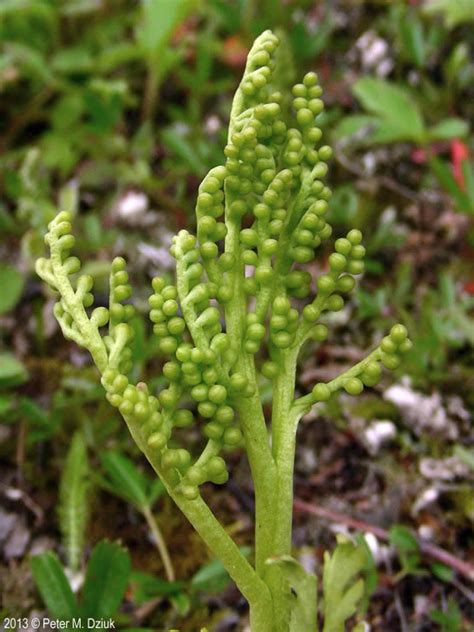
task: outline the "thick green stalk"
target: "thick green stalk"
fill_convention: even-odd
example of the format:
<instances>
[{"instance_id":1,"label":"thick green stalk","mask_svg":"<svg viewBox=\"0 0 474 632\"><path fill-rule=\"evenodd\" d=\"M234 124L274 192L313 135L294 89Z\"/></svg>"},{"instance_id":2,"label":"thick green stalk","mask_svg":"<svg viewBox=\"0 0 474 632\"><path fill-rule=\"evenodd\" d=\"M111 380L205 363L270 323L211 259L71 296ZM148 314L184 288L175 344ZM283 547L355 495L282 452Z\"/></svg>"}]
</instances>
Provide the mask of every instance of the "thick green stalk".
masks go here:
<instances>
[{"instance_id":1,"label":"thick green stalk","mask_svg":"<svg viewBox=\"0 0 474 632\"><path fill-rule=\"evenodd\" d=\"M273 457L276 463L278 487L275 525L273 540L274 555L286 555L291 553L292 518L293 508L293 478L297 421L296 415L290 411L293 404L297 353L294 349L284 352L284 361L279 373L273 383L272 446Z\"/></svg>"},{"instance_id":2,"label":"thick green stalk","mask_svg":"<svg viewBox=\"0 0 474 632\"><path fill-rule=\"evenodd\" d=\"M255 561L257 573L262 576L265 570L264 563L273 554L272 543L272 522L271 517L274 511L277 493L276 474L276 468L269 447L268 436L260 400L258 393L248 398L243 398L238 407L241 424L246 444L246 449L253 477L255 497ZM260 432L255 432L255 428L260 428Z\"/></svg>"},{"instance_id":3,"label":"thick green stalk","mask_svg":"<svg viewBox=\"0 0 474 632\"><path fill-rule=\"evenodd\" d=\"M267 518L271 526L271 541L272 557L291 555L292 534L293 496L293 477L297 420L294 414L290 414L291 406L293 402L297 353L293 349L283 352L283 362L279 373L273 381L272 432L272 451L274 460L276 464L276 490L274 508ZM266 567L265 578L272 594L275 611L275 630L279 632L287 632L287 624L291 616L290 607L291 601L284 597L284 591L288 590L288 585L285 580L278 565L271 565Z\"/></svg>"},{"instance_id":4,"label":"thick green stalk","mask_svg":"<svg viewBox=\"0 0 474 632\"><path fill-rule=\"evenodd\" d=\"M239 233L240 227L236 219L228 218L226 223L228 230L224 249L235 257L235 264L232 273L231 282L234 289L233 297L226 306L225 311L227 330L233 349L239 354L235 369L244 375L255 392L249 397L242 398L236 403L254 484L255 500L255 550L257 574L263 575L265 561L272 554L269 519L274 507L276 488L276 470L270 447L268 434L259 394L254 362L252 357L243 350L242 343L246 309L246 300L243 288L243 266L240 254Z\"/></svg>"},{"instance_id":5,"label":"thick green stalk","mask_svg":"<svg viewBox=\"0 0 474 632\"><path fill-rule=\"evenodd\" d=\"M255 500L255 556L257 573L262 577L265 571L264 562L272 554L271 543L272 522L269 518L273 513L276 490L276 470L269 443L269 438L259 394L254 361L252 357L244 351L242 344L246 310L246 297L243 289L244 267L241 258L241 251L239 238L241 226L239 220L230 216L229 210L233 197L227 186L225 188L227 233L225 241L225 252L233 255L235 260L230 281L234 290L232 299L226 306L225 312L227 331L230 337L232 347L237 353L239 359L235 368L246 376L254 390L252 396L239 400L237 407L254 484ZM227 140L231 141L237 119L244 109L244 99L240 85L233 99ZM257 50L260 40L265 34L255 42L247 61L244 78L249 70L253 50Z\"/></svg>"},{"instance_id":6,"label":"thick green stalk","mask_svg":"<svg viewBox=\"0 0 474 632\"><path fill-rule=\"evenodd\" d=\"M176 493L163 474L156 458L156 453L148 447L147 443L143 441L140 430L133 423L127 422L128 426L133 438L165 485L169 494L190 522L211 551L222 563L254 611L259 627L254 628L256 632L271 632L271 627L264 627L265 616L271 620L271 598L268 588L239 550L235 543L222 526L203 499L199 497L194 500L188 500L180 494Z\"/></svg>"}]
</instances>

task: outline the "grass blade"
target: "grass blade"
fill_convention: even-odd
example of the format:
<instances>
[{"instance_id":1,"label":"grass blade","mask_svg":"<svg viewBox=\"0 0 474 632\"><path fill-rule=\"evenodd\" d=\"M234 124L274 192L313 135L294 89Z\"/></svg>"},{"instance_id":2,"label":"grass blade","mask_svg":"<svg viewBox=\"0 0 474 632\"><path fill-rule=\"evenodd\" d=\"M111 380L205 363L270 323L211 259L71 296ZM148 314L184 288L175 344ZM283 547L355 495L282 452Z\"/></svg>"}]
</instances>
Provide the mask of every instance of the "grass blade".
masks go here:
<instances>
[{"instance_id":1,"label":"grass blade","mask_svg":"<svg viewBox=\"0 0 474 632\"><path fill-rule=\"evenodd\" d=\"M66 460L60 486L60 495L58 511L60 520L60 528L66 553L68 564L72 570L78 570L83 548L89 513L88 496L90 486L89 479L89 466L87 456L87 448L82 433L78 432L74 436Z\"/></svg>"}]
</instances>

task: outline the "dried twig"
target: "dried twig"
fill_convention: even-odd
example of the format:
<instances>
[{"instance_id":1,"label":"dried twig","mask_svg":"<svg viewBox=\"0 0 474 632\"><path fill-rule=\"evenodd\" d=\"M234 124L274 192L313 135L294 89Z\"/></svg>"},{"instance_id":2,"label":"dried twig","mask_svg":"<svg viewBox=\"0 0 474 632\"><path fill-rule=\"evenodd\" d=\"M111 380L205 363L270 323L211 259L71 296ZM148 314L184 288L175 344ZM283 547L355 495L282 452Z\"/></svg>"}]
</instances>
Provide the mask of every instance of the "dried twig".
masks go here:
<instances>
[{"instance_id":1,"label":"dried twig","mask_svg":"<svg viewBox=\"0 0 474 632\"><path fill-rule=\"evenodd\" d=\"M296 499L294 499L294 510L311 514L330 521L340 523L357 530L371 533L381 540L387 542L389 541L389 532L382 528L333 510ZM468 562L461 560L445 550L426 542L415 536L418 542L419 548L421 554L448 566L469 580L474 582L474 566Z\"/></svg>"}]
</instances>

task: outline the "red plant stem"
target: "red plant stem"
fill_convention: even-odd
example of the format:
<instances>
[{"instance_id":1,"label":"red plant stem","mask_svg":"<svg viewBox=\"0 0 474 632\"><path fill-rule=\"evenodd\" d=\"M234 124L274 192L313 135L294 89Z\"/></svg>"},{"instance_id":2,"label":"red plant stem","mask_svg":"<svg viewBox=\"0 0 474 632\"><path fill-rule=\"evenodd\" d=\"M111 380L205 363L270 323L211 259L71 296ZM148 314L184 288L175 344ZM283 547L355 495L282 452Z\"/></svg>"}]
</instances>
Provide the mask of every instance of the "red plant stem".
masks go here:
<instances>
[{"instance_id":1,"label":"red plant stem","mask_svg":"<svg viewBox=\"0 0 474 632\"><path fill-rule=\"evenodd\" d=\"M340 523L357 530L371 533L381 540L387 542L389 541L389 532L382 528L333 510L320 506L308 503L298 499L294 499L294 509L298 512L308 513L330 521ZM426 542L415 536L418 542L420 552L424 555L448 566L471 581L474 581L474 566L469 563L459 559L443 549Z\"/></svg>"}]
</instances>

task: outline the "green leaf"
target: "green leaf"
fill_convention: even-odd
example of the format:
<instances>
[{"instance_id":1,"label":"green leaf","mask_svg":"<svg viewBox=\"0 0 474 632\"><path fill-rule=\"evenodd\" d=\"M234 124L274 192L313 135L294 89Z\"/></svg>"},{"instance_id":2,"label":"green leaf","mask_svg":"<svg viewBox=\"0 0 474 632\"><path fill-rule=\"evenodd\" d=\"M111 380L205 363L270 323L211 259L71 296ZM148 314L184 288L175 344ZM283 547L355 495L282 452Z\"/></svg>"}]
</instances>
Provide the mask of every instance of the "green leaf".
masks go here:
<instances>
[{"instance_id":1,"label":"green leaf","mask_svg":"<svg viewBox=\"0 0 474 632\"><path fill-rule=\"evenodd\" d=\"M103 467L108 475L109 489L118 496L140 509L150 506L149 499L147 494L148 486L148 481L131 460L123 454L115 452L105 452L101 457L101 462Z\"/></svg>"},{"instance_id":2,"label":"green leaf","mask_svg":"<svg viewBox=\"0 0 474 632\"><path fill-rule=\"evenodd\" d=\"M204 591L210 593L220 592L228 585L231 580L227 572L219 560L212 560L198 570L191 580L191 588L197 591ZM239 547L240 552L247 558L250 554L250 547Z\"/></svg>"},{"instance_id":3,"label":"green leaf","mask_svg":"<svg viewBox=\"0 0 474 632\"><path fill-rule=\"evenodd\" d=\"M147 55L155 58L159 57L160 53L166 48L173 32L176 28L185 18L191 9L194 3L190 0L141 0L143 18L137 30L137 38Z\"/></svg>"},{"instance_id":4,"label":"green leaf","mask_svg":"<svg viewBox=\"0 0 474 632\"><path fill-rule=\"evenodd\" d=\"M409 141L424 143L426 139L426 132L420 110L408 91L400 86L380 78L368 77L362 77L353 85L353 92L365 109L379 118L379 129L378 142ZM383 128L387 128L387 132L383 133Z\"/></svg>"},{"instance_id":5,"label":"green leaf","mask_svg":"<svg viewBox=\"0 0 474 632\"><path fill-rule=\"evenodd\" d=\"M74 595L60 563L56 555L51 552L46 552L31 558L31 565L32 573L36 584L50 615L61 620L69 620L78 616L78 610Z\"/></svg>"},{"instance_id":6,"label":"green leaf","mask_svg":"<svg viewBox=\"0 0 474 632\"><path fill-rule=\"evenodd\" d=\"M140 127L134 135L131 142L131 148L133 156L151 162L151 160L155 145L154 133L150 121L145 121Z\"/></svg>"},{"instance_id":7,"label":"green leaf","mask_svg":"<svg viewBox=\"0 0 474 632\"><path fill-rule=\"evenodd\" d=\"M52 7L50 8L47 4L42 2L38 3L27 0L2 0L0 7L0 17L4 18L21 10L25 13L29 14L29 18L36 13L40 14L52 12Z\"/></svg>"},{"instance_id":8,"label":"green leaf","mask_svg":"<svg viewBox=\"0 0 474 632\"><path fill-rule=\"evenodd\" d=\"M440 305L444 308L449 309L456 304L457 291L456 287L456 283L454 279L451 275L446 273L442 273L439 277L438 286L439 291Z\"/></svg>"},{"instance_id":9,"label":"green leaf","mask_svg":"<svg viewBox=\"0 0 474 632\"><path fill-rule=\"evenodd\" d=\"M84 15L100 11L104 8L103 7L101 0L70 0L66 3L63 3L61 10L62 15L71 17L78 16L84 16Z\"/></svg>"},{"instance_id":10,"label":"green leaf","mask_svg":"<svg viewBox=\"0 0 474 632\"><path fill-rule=\"evenodd\" d=\"M0 234L6 235L7 234L14 234L18 232L18 226L17 228L16 218L12 216L3 203L0 203ZM11 172L9 173L5 168L3 176L5 181L5 189L9 188L8 187L8 181L12 174ZM18 174L14 173L12 177L16 178Z\"/></svg>"},{"instance_id":11,"label":"green leaf","mask_svg":"<svg viewBox=\"0 0 474 632\"><path fill-rule=\"evenodd\" d=\"M25 382L28 378L28 374L23 364L10 353L6 352L0 354L0 388L8 387Z\"/></svg>"},{"instance_id":12,"label":"green leaf","mask_svg":"<svg viewBox=\"0 0 474 632\"><path fill-rule=\"evenodd\" d=\"M350 115L344 117L336 126L333 131L333 137L335 140L356 135L360 131L365 128L373 128L378 126L378 120L376 117L364 115Z\"/></svg>"},{"instance_id":13,"label":"green leaf","mask_svg":"<svg viewBox=\"0 0 474 632\"><path fill-rule=\"evenodd\" d=\"M416 539L409 529L401 525L393 525L390 530L390 543L395 546L399 550L407 552L414 552L419 550L419 546Z\"/></svg>"},{"instance_id":14,"label":"green leaf","mask_svg":"<svg viewBox=\"0 0 474 632\"><path fill-rule=\"evenodd\" d=\"M130 581L134 602L140 604L158 597L166 597L181 592L185 586L184 582L178 581L170 582L145 572L133 571L131 574Z\"/></svg>"},{"instance_id":15,"label":"green leaf","mask_svg":"<svg viewBox=\"0 0 474 632\"><path fill-rule=\"evenodd\" d=\"M329 223L334 224L353 225L357 212L359 204L359 198L354 186L347 184L335 188L329 202Z\"/></svg>"},{"instance_id":16,"label":"green leaf","mask_svg":"<svg viewBox=\"0 0 474 632\"><path fill-rule=\"evenodd\" d=\"M159 478L155 478L151 483L149 488L148 495L148 499L150 506L153 506L156 501L164 495L166 494L166 489L164 485Z\"/></svg>"},{"instance_id":17,"label":"green leaf","mask_svg":"<svg viewBox=\"0 0 474 632\"><path fill-rule=\"evenodd\" d=\"M28 444L33 445L37 442L49 439L57 430L61 424L62 420L62 412L56 407L51 411L47 412L33 400L26 397L21 397L18 402L18 411L24 420L28 425Z\"/></svg>"},{"instance_id":18,"label":"green leaf","mask_svg":"<svg viewBox=\"0 0 474 632\"><path fill-rule=\"evenodd\" d=\"M121 41L114 44L110 45L105 49L101 50L96 58L96 66L101 73L107 74L119 67L123 67L127 64L133 61L138 60L142 57L142 52L135 42L131 41Z\"/></svg>"},{"instance_id":19,"label":"green leaf","mask_svg":"<svg viewBox=\"0 0 474 632\"><path fill-rule=\"evenodd\" d=\"M60 49L51 59L50 66L57 72L66 75L71 74L88 73L92 71L94 67L94 58L88 50L81 46L77 46L77 47L65 48Z\"/></svg>"},{"instance_id":20,"label":"green leaf","mask_svg":"<svg viewBox=\"0 0 474 632\"><path fill-rule=\"evenodd\" d=\"M459 211L467 213L471 212L471 204L468 196L459 186L453 174L450 166L440 159L435 157L430 160L430 167L443 188L451 195Z\"/></svg>"},{"instance_id":21,"label":"green leaf","mask_svg":"<svg viewBox=\"0 0 474 632\"><path fill-rule=\"evenodd\" d=\"M174 608L180 616L185 616L189 613L191 606L191 602L190 598L187 594L183 592L179 592L170 596L170 600Z\"/></svg>"},{"instance_id":22,"label":"green leaf","mask_svg":"<svg viewBox=\"0 0 474 632\"><path fill-rule=\"evenodd\" d=\"M162 141L166 147L177 155L179 159L185 163L198 175L202 175L207 171L208 167L207 163L202 159L187 137L179 130L176 128L170 127L163 130L162 129L161 136Z\"/></svg>"},{"instance_id":23,"label":"green leaf","mask_svg":"<svg viewBox=\"0 0 474 632\"><path fill-rule=\"evenodd\" d=\"M50 124L57 132L67 133L71 126L79 126L84 112L84 102L83 95L78 92L66 95L56 102L54 107L51 109ZM77 182L73 181L65 185L65 188L77 189ZM64 210L71 210L74 217L78 207L72 208L68 205Z\"/></svg>"},{"instance_id":24,"label":"green leaf","mask_svg":"<svg viewBox=\"0 0 474 632\"><path fill-rule=\"evenodd\" d=\"M417 540L410 530L402 525L393 525L389 532L389 540L392 545L396 547L402 568L400 577L410 573L417 574L423 571L419 567L421 557L419 551L419 545Z\"/></svg>"},{"instance_id":25,"label":"green leaf","mask_svg":"<svg viewBox=\"0 0 474 632\"><path fill-rule=\"evenodd\" d=\"M400 21L399 28L401 43L403 48L402 52L406 54L410 60L420 68L422 67L426 56L426 49L422 23L419 18L414 12L410 11L403 16Z\"/></svg>"},{"instance_id":26,"label":"green leaf","mask_svg":"<svg viewBox=\"0 0 474 632\"><path fill-rule=\"evenodd\" d=\"M65 137L63 133L45 132L41 138L41 152L44 164L51 168L58 168L63 175L67 175L78 160L78 155L72 141L70 136Z\"/></svg>"},{"instance_id":27,"label":"green leaf","mask_svg":"<svg viewBox=\"0 0 474 632\"><path fill-rule=\"evenodd\" d=\"M306 571L300 563L290 556L283 556L276 558L272 558L267 561L268 566L276 566L281 573L281 578L286 586L286 590L282 591L282 598L290 601L289 607L290 613L290 623L289 628L290 632L299 632L303 630L315 630L317 625L317 580L316 576Z\"/></svg>"},{"instance_id":28,"label":"green leaf","mask_svg":"<svg viewBox=\"0 0 474 632\"><path fill-rule=\"evenodd\" d=\"M461 138L466 136L469 131L469 126L467 122L458 118L448 118L431 127L428 131L429 140L448 140L454 138Z\"/></svg>"},{"instance_id":29,"label":"green leaf","mask_svg":"<svg viewBox=\"0 0 474 632\"><path fill-rule=\"evenodd\" d=\"M411 140L415 142L421 142L421 140L417 138L409 138L402 132L398 121L387 120L387 121L380 120L376 128L370 137L370 141L375 144L386 144L398 142L406 140Z\"/></svg>"},{"instance_id":30,"label":"green leaf","mask_svg":"<svg viewBox=\"0 0 474 632\"><path fill-rule=\"evenodd\" d=\"M34 79L43 84L52 86L56 84L56 79L51 70L44 56L37 50L21 43L11 42L7 42L3 44L4 48L4 53L9 60L22 71L25 76L30 81Z\"/></svg>"},{"instance_id":31,"label":"green leaf","mask_svg":"<svg viewBox=\"0 0 474 632\"><path fill-rule=\"evenodd\" d=\"M474 450L470 448L467 448L459 444L454 447L454 455L460 460L474 471Z\"/></svg>"},{"instance_id":32,"label":"green leaf","mask_svg":"<svg viewBox=\"0 0 474 632\"><path fill-rule=\"evenodd\" d=\"M14 404L16 400L14 396L9 394L4 395L0 395L0 416L2 419L2 423L6 423L7 421L5 416L13 409Z\"/></svg>"},{"instance_id":33,"label":"green leaf","mask_svg":"<svg viewBox=\"0 0 474 632\"><path fill-rule=\"evenodd\" d=\"M466 194L469 200L469 208L468 212L474 213L474 165L467 160L462 160L461 167L464 178L466 189Z\"/></svg>"},{"instance_id":34,"label":"green leaf","mask_svg":"<svg viewBox=\"0 0 474 632\"><path fill-rule=\"evenodd\" d=\"M439 624L441 632L460 632L462 621L462 615L459 607L454 600L450 599L449 598L447 606L443 611L434 609L429 612L430 618L435 622Z\"/></svg>"},{"instance_id":35,"label":"green leaf","mask_svg":"<svg viewBox=\"0 0 474 632\"><path fill-rule=\"evenodd\" d=\"M88 496L90 484L89 479L89 468L86 444L82 433L77 431L72 440L65 463L61 479L58 511L60 520L60 527L69 565L72 570L78 570L83 548L89 512L88 501Z\"/></svg>"},{"instance_id":36,"label":"green leaf","mask_svg":"<svg viewBox=\"0 0 474 632\"><path fill-rule=\"evenodd\" d=\"M444 64L444 73L448 83L457 83L462 76L467 70L470 74L470 57L469 46L466 41L460 41L457 45L456 44Z\"/></svg>"},{"instance_id":37,"label":"green leaf","mask_svg":"<svg viewBox=\"0 0 474 632\"><path fill-rule=\"evenodd\" d=\"M82 595L81 613L85 617L92 617L96 619L107 618L113 616L121 602L128 584L131 567L131 562L127 550L118 544L103 540L97 544L92 552L88 565Z\"/></svg>"},{"instance_id":38,"label":"green leaf","mask_svg":"<svg viewBox=\"0 0 474 632\"><path fill-rule=\"evenodd\" d=\"M424 6L424 12L427 14L431 14L442 13L447 27L449 28L453 28L460 24L466 23L474 21L474 0L429 0Z\"/></svg>"},{"instance_id":39,"label":"green leaf","mask_svg":"<svg viewBox=\"0 0 474 632\"><path fill-rule=\"evenodd\" d=\"M442 186L445 188L448 193L458 201L460 190L449 165L435 156L430 162L430 166L432 170Z\"/></svg>"},{"instance_id":40,"label":"green leaf","mask_svg":"<svg viewBox=\"0 0 474 632\"><path fill-rule=\"evenodd\" d=\"M364 594L365 589L364 580L360 575L367 563L365 547L355 545L351 542L340 538L332 556L326 551L324 555L323 583L324 599L324 625L323 632L344 632L345 621L355 614Z\"/></svg>"},{"instance_id":41,"label":"green leaf","mask_svg":"<svg viewBox=\"0 0 474 632\"><path fill-rule=\"evenodd\" d=\"M20 299L23 290L24 282L23 275L16 269L12 266L5 264L0 264L0 286L1 290L0 295L0 314L4 314L14 308Z\"/></svg>"},{"instance_id":42,"label":"green leaf","mask_svg":"<svg viewBox=\"0 0 474 632\"><path fill-rule=\"evenodd\" d=\"M193 577L191 581L191 587L197 591L203 591L207 593L218 593L225 589L225 588L231 581L227 572L219 560L213 560L201 567Z\"/></svg>"},{"instance_id":43,"label":"green leaf","mask_svg":"<svg viewBox=\"0 0 474 632\"><path fill-rule=\"evenodd\" d=\"M439 562L433 562L430 567L432 573L439 579L445 582L449 582L453 580L454 574L453 570L449 567Z\"/></svg>"}]
</instances>

